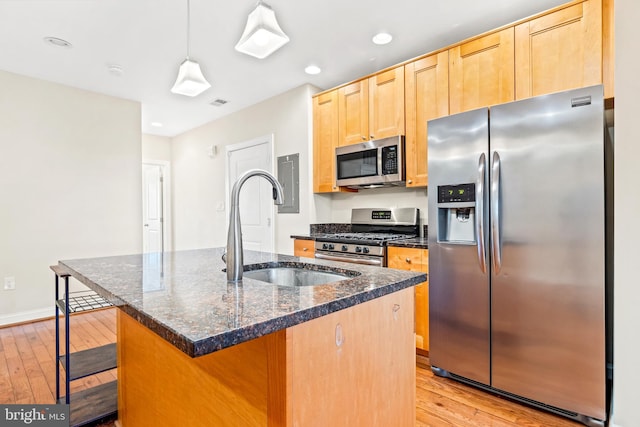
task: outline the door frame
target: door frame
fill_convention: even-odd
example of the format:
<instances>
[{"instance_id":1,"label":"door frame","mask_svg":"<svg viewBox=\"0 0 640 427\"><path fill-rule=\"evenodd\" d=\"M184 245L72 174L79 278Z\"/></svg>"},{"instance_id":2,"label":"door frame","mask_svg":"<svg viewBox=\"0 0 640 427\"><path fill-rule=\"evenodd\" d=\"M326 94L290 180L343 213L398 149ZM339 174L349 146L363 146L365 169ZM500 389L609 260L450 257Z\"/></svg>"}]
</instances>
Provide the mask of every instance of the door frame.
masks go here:
<instances>
[{"instance_id":1,"label":"door frame","mask_svg":"<svg viewBox=\"0 0 640 427\"><path fill-rule=\"evenodd\" d=\"M242 150L267 143L270 155L271 165L269 172L275 174L274 168L275 166L274 139L274 134L272 133L239 143L231 144L225 146L225 184L226 214L226 228L228 231L229 225L229 216L231 200L230 199L232 187L233 183L229 182L229 159L232 152ZM276 241L275 230L276 226L275 222L276 216L276 208L274 204L270 207L271 217L271 225L270 236L272 244L272 251L275 252L276 248Z\"/></svg>"},{"instance_id":2,"label":"door frame","mask_svg":"<svg viewBox=\"0 0 640 427\"><path fill-rule=\"evenodd\" d=\"M162 216L163 248L163 252L173 251L173 244L171 230L172 230L171 201L171 170L169 161L159 160L149 160L143 159L141 163L141 168L145 165L149 165L160 166L162 170L162 179L163 177L162 188L163 193L162 196L163 200L162 207ZM142 182L143 192L144 190L144 176L143 174ZM143 199L141 203L145 203ZM144 192L142 196L144 198Z\"/></svg>"}]
</instances>

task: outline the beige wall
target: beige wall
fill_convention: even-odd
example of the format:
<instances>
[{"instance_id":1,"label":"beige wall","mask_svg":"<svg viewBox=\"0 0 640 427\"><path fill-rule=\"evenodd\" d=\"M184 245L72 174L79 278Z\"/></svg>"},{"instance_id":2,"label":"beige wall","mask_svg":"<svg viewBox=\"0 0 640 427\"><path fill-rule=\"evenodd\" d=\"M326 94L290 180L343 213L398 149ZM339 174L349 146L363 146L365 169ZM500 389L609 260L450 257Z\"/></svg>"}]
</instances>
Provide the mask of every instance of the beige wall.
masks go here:
<instances>
[{"instance_id":1,"label":"beige wall","mask_svg":"<svg viewBox=\"0 0 640 427\"><path fill-rule=\"evenodd\" d=\"M164 161L171 162L171 138L146 134L142 134L141 140L142 148L142 161Z\"/></svg>"},{"instance_id":2,"label":"beige wall","mask_svg":"<svg viewBox=\"0 0 640 427\"><path fill-rule=\"evenodd\" d=\"M639 273L640 251L637 246L640 241L640 192L638 188L640 149L640 135L638 124L640 109L637 101L640 94L640 59L637 40L640 4L637 0L615 0L615 31L616 35L615 82L616 86L615 113L615 227L614 295L614 357L613 424L623 427L640 426L640 412L639 403L640 369L637 364L640 354L640 285Z\"/></svg>"},{"instance_id":3,"label":"beige wall","mask_svg":"<svg viewBox=\"0 0 640 427\"><path fill-rule=\"evenodd\" d=\"M316 199L311 190L312 169L310 155L312 146L311 129L311 95L317 91L313 86L305 85L292 90L173 138L171 145L172 173L174 246L176 250L217 246L224 246L226 242L228 206L225 197L225 145L241 143L267 135L274 134L274 171L276 158L283 155L300 153L300 214L277 214L275 222L276 237L275 252L290 254L294 251L290 234L308 233L310 222L315 222L316 205L328 205L329 199ZM218 154L211 158L207 152L212 144L218 147ZM224 210L216 209L220 203L224 205Z\"/></svg>"},{"instance_id":4,"label":"beige wall","mask_svg":"<svg viewBox=\"0 0 640 427\"><path fill-rule=\"evenodd\" d=\"M60 85L0 71L0 198L2 205L0 212L0 325L53 315L54 277L48 267L61 259L77 258L137 252L141 249L140 203L141 187L140 105L134 102L88 92ZM4 291L2 285L6 276L16 277L16 291Z\"/></svg>"}]
</instances>

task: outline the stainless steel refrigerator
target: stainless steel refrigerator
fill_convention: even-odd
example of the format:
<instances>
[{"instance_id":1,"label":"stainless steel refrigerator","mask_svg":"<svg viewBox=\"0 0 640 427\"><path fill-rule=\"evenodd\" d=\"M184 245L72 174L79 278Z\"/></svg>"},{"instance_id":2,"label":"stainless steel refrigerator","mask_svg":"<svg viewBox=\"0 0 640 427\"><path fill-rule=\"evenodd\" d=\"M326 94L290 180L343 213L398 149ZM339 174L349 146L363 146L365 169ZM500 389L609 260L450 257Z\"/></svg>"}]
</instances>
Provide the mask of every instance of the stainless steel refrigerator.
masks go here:
<instances>
[{"instance_id":1,"label":"stainless steel refrigerator","mask_svg":"<svg viewBox=\"0 0 640 427\"><path fill-rule=\"evenodd\" d=\"M606 418L605 281L605 129L602 85L538 97L454 115L428 122L430 359L434 372L490 389L575 419L589 425L601 425Z\"/></svg>"}]
</instances>

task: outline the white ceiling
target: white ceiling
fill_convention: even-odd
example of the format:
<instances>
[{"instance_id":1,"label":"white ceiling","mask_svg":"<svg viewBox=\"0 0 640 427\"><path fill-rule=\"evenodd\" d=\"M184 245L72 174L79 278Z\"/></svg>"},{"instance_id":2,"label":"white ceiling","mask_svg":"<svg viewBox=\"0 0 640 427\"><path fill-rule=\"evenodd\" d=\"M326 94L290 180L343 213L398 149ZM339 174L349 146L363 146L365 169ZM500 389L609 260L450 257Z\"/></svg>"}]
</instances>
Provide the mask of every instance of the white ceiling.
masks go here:
<instances>
[{"instance_id":1,"label":"white ceiling","mask_svg":"<svg viewBox=\"0 0 640 427\"><path fill-rule=\"evenodd\" d=\"M179 66L186 56L186 0L0 0L0 69L113 96L139 101L142 105L142 132L151 134L173 136L306 83L327 89L430 51L566 2L557 0L266 0L274 9L281 27L292 41L262 61L236 52L234 47L244 28L247 15L255 6L257 0L191 0L191 59L198 61L212 87L197 97L190 98L170 93ZM387 31L395 37L387 46L374 45L370 38L379 31ZM73 48L57 48L42 41L48 35L72 42ZM315 76L304 74L304 67L310 64L319 65L324 72ZM122 76L112 75L107 68L107 64L117 64L125 70ZM225 106L217 107L208 104L218 98L230 101ZM151 127L153 121L164 123L162 128Z\"/></svg>"}]
</instances>

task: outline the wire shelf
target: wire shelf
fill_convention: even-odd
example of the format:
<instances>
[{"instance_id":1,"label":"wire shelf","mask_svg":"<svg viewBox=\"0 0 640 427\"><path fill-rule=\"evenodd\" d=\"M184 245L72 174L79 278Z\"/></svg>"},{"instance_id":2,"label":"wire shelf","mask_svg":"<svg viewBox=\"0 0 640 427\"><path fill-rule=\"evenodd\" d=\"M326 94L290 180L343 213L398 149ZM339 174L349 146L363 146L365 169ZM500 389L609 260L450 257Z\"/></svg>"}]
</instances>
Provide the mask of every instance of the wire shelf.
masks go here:
<instances>
[{"instance_id":1,"label":"wire shelf","mask_svg":"<svg viewBox=\"0 0 640 427\"><path fill-rule=\"evenodd\" d=\"M112 306L110 302L106 300L93 291L90 290L86 291L69 292L69 312L73 313L78 312L97 309Z\"/></svg>"}]
</instances>

